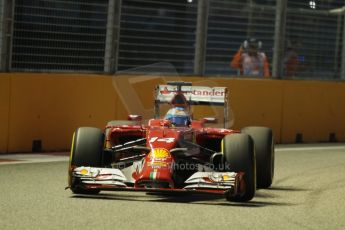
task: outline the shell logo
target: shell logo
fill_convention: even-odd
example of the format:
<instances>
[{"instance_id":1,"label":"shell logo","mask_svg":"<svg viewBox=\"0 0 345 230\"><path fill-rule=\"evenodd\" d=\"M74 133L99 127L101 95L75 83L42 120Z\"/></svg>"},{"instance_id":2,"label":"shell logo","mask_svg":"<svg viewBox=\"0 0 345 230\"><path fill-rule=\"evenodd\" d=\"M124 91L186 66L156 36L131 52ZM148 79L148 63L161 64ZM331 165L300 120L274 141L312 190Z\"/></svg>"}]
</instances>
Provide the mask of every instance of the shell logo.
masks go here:
<instances>
[{"instance_id":1,"label":"shell logo","mask_svg":"<svg viewBox=\"0 0 345 230\"><path fill-rule=\"evenodd\" d=\"M150 157L154 159L158 159L157 158L161 159L168 158L170 155L170 153L168 152L169 151L163 148L158 148L156 149L152 149L152 151L150 153Z\"/></svg>"},{"instance_id":2,"label":"shell logo","mask_svg":"<svg viewBox=\"0 0 345 230\"><path fill-rule=\"evenodd\" d=\"M215 172L213 173L209 176L209 178L210 180L217 183L222 182L230 181L232 178L230 177L232 176L227 173L221 173Z\"/></svg>"},{"instance_id":3,"label":"shell logo","mask_svg":"<svg viewBox=\"0 0 345 230\"><path fill-rule=\"evenodd\" d=\"M227 174L223 175L222 176L222 180L225 181L229 180L230 179L229 175L225 175Z\"/></svg>"},{"instance_id":4,"label":"shell logo","mask_svg":"<svg viewBox=\"0 0 345 230\"><path fill-rule=\"evenodd\" d=\"M84 168L80 170L80 174L85 175L86 175L90 172L86 169Z\"/></svg>"}]
</instances>

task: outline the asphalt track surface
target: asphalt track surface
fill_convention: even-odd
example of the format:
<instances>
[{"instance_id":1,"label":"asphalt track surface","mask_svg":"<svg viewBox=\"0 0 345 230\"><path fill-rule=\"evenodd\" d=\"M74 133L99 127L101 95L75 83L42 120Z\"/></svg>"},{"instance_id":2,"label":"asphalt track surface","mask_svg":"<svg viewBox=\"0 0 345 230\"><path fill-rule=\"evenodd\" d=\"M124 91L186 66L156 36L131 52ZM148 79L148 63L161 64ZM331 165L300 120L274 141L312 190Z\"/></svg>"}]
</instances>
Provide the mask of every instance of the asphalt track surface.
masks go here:
<instances>
[{"instance_id":1,"label":"asphalt track surface","mask_svg":"<svg viewBox=\"0 0 345 230\"><path fill-rule=\"evenodd\" d=\"M0 229L106 229L247 229L345 229L345 144L329 145L322 144L318 145L278 146L276 152L275 180L271 188L266 190L258 190L254 199L247 203L229 203L223 197L183 195L173 196L149 195L142 192L137 193L119 192L103 192L97 196L80 196L74 195L68 190L64 190L67 183L67 156L50 156L40 160L38 156L21 155L20 159L27 158L19 162L11 161L9 156L0 155L0 216Z\"/></svg>"}]
</instances>

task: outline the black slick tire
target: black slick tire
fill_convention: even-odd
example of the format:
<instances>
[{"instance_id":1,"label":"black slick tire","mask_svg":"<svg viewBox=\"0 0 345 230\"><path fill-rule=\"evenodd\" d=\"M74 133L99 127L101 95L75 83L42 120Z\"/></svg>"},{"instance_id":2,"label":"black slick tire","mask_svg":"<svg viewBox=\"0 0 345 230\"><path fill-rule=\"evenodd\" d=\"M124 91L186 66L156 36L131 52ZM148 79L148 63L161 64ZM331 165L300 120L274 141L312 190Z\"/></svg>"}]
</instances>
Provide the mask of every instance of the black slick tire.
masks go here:
<instances>
[{"instance_id":1,"label":"black slick tire","mask_svg":"<svg viewBox=\"0 0 345 230\"><path fill-rule=\"evenodd\" d=\"M227 196L227 200L237 202L246 202L250 200L254 197L256 189L256 172L255 159L254 144L250 136L246 134L232 134L224 137L222 141L222 151L224 155L226 166L229 166L230 170L234 172L244 172L245 190L244 194L234 196L229 193Z\"/></svg>"}]
</instances>

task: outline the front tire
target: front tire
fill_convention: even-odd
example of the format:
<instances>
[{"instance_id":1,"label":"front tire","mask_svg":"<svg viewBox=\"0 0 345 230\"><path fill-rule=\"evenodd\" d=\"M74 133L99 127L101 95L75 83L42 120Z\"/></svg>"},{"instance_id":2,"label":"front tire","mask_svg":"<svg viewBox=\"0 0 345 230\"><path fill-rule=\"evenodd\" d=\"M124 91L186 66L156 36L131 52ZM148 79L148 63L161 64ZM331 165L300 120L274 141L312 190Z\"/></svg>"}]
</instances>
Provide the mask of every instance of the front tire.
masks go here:
<instances>
[{"instance_id":1,"label":"front tire","mask_svg":"<svg viewBox=\"0 0 345 230\"><path fill-rule=\"evenodd\" d=\"M255 158L254 145L252 140L250 136L246 134L232 134L224 137L222 141L222 151L224 155L225 161L230 167L231 171L238 172L244 172L245 190L244 194L233 196L229 193L226 198L230 201L239 202L245 202L250 200L254 197L256 188L256 177Z\"/></svg>"},{"instance_id":2,"label":"front tire","mask_svg":"<svg viewBox=\"0 0 345 230\"><path fill-rule=\"evenodd\" d=\"M261 127L247 127L242 129L242 133L250 135L254 142L255 148L256 159L257 175L257 188L269 188L273 182L274 172L274 147L273 134L271 128Z\"/></svg>"},{"instance_id":3,"label":"front tire","mask_svg":"<svg viewBox=\"0 0 345 230\"><path fill-rule=\"evenodd\" d=\"M80 182L79 179L72 176L72 169L75 167L87 166L94 167L102 167L102 160L104 141L104 135L101 129L89 127L83 127L77 129L73 135L70 160L69 171L69 184L71 189L73 193L78 194L99 194L99 189L91 190L87 190L80 186Z\"/></svg>"}]
</instances>

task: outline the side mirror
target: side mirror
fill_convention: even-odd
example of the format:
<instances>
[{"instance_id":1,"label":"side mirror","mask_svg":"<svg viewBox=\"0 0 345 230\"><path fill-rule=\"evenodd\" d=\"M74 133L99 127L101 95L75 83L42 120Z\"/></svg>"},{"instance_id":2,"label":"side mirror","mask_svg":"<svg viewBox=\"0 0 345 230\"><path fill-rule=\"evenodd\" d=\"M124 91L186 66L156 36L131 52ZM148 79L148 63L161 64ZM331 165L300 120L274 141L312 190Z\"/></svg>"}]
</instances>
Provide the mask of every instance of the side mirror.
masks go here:
<instances>
[{"instance_id":1,"label":"side mirror","mask_svg":"<svg viewBox=\"0 0 345 230\"><path fill-rule=\"evenodd\" d=\"M164 119L160 121L160 124L161 126L170 127L172 124L170 120L169 120Z\"/></svg>"},{"instance_id":2,"label":"side mirror","mask_svg":"<svg viewBox=\"0 0 345 230\"><path fill-rule=\"evenodd\" d=\"M133 121L142 121L142 116L140 115L128 115L128 120Z\"/></svg>"},{"instance_id":3,"label":"side mirror","mask_svg":"<svg viewBox=\"0 0 345 230\"><path fill-rule=\"evenodd\" d=\"M206 117L202 119L202 123L205 124L217 124L218 123L218 119L213 117Z\"/></svg>"}]
</instances>

